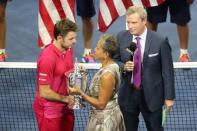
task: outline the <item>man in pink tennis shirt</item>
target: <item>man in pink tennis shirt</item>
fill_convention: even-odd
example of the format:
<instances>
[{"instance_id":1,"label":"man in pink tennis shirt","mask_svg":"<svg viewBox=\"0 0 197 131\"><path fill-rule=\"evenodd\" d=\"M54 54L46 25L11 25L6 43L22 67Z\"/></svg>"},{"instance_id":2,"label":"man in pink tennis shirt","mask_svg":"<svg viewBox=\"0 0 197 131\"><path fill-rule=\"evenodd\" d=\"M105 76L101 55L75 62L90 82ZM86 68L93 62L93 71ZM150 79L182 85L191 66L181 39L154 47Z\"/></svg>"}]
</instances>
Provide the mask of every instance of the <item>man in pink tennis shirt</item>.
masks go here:
<instances>
[{"instance_id":1,"label":"man in pink tennis shirt","mask_svg":"<svg viewBox=\"0 0 197 131\"><path fill-rule=\"evenodd\" d=\"M74 98L68 94L67 83L67 79L64 73L70 70L72 70L74 65L73 60L73 51L72 47L76 40L77 33L78 29L77 25L68 19L63 20L59 21L55 24L54 29L54 39L41 53L38 59L37 64L37 84L35 100L33 105L38 125L39 131L72 131L74 126L74 114L73 110L68 108L74 104Z\"/></svg>"}]
</instances>

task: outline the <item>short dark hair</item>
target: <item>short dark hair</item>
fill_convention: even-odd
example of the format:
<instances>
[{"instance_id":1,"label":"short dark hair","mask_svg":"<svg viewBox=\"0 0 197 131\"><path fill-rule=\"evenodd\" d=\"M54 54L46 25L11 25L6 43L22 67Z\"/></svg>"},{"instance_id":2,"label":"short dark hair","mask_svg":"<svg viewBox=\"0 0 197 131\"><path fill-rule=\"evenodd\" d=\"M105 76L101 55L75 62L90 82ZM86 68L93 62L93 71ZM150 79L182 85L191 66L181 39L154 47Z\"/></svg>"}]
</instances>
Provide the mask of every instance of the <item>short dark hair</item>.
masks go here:
<instances>
[{"instance_id":1,"label":"short dark hair","mask_svg":"<svg viewBox=\"0 0 197 131\"><path fill-rule=\"evenodd\" d=\"M99 43L101 43L103 50L108 53L109 57L112 58L113 58L116 53L118 46L116 38L111 35L105 34L101 36L99 40Z\"/></svg>"},{"instance_id":2,"label":"short dark hair","mask_svg":"<svg viewBox=\"0 0 197 131\"><path fill-rule=\"evenodd\" d=\"M78 31L78 27L75 23L68 19L64 19L59 21L55 24L54 29L54 37L56 40L58 35L59 37L59 35L63 37L64 37L68 34L67 33L71 31L76 32Z\"/></svg>"}]
</instances>

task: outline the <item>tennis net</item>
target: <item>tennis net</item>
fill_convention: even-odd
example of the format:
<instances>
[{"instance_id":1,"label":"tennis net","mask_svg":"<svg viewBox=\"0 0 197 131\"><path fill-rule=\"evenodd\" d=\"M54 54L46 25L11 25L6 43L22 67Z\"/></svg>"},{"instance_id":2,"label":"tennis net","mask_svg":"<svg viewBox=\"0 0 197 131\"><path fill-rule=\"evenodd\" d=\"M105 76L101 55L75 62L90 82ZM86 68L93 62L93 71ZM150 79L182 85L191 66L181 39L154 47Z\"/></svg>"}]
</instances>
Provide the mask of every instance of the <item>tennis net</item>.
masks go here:
<instances>
[{"instance_id":1,"label":"tennis net","mask_svg":"<svg viewBox=\"0 0 197 131\"><path fill-rule=\"evenodd\" d=\"M37 126L34 114L32 108L32 104L34 99L36 83L36 63L9 62L1 62L0 65L0 131L38 131ZM174 63L175 77L176 98L176 102L172 112L170 112L164 125L165 129L169 131L197 131L197 69L197 62L190 62L188 63ZM87 103L86 107L80 110L75 110L75 131L84 131L87 123L90 107ZM88 72L88 84L97 70L100 68L101 64L84 64ZM139 131L145 131L145 125L141 116L140 115L140 120Z\"/></svg>"}]
</instances>

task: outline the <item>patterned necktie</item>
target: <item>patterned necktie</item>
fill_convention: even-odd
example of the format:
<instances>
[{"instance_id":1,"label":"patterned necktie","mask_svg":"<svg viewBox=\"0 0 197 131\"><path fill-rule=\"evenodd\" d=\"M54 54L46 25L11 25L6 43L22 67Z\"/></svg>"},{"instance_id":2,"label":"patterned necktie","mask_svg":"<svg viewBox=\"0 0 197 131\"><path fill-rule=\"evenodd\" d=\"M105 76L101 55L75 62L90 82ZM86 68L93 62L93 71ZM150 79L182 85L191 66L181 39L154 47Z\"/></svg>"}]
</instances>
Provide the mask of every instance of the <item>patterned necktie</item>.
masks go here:
<instances>
[{"instance_id":1,"label":"patterned necktie","mask_svg":"<svg viewBox=\"0 0 197 131\"><path fill-rule=\"evenodd\" d=\"M133 78L133 83L136 88L140 88L141 82L141 65L142 67L141 60L141 49L140 40L141 38L139 37L137 37L135 38L137 42L136 45L137 48L134 54L133 60L134 62Z\"/></svg>"}]
</instances>

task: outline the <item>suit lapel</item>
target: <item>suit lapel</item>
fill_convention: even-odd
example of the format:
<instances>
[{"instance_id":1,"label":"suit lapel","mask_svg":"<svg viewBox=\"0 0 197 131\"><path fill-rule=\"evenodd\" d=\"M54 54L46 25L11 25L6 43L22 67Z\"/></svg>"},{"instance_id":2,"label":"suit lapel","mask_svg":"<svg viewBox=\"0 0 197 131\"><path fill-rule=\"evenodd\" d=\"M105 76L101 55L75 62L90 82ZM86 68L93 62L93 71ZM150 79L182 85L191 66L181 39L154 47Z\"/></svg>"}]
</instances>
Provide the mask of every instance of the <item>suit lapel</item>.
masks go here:
<instances>
[{"instance_id":1,"label":"suit lapel","mask_svg":"<svg viewBox=\"0 0 197 131\"><path fill-rule=\"evenodd\" d=\"M149 30L147 30L147 34L146 38L145 47L143 58L143 66L146 62L146 58L147 60L149 50L151 43L151 31Z\"/></svg>"},{"instance_id":2,"label":"suit lapel","mask_svg":"<svg viewBox=\"0 0 197 131\"><path fill-rule=\"evenodd\" d=\"M127 38L129 42L128 41L127 45L128 43L127 48L132 41L133 37L133 35L131 35L131 34L128 30L127 32Z\"/></svg>"},{"instance_id":3,"label":"suit lapel","mask_svg":"<svg viewBox=\"0 0 197 131\"><path fill-rule=\"evenodd\" d=\"M124 61L125 62L131 59L131 54L126 50L130 45L130 44L132 41L132 37L133 37L129 31L127 31L127 32L122 35L124 35L121 40L122 41L121 44L123 44L122 47L122 58Z\"/></svg>"}]
</instances>

